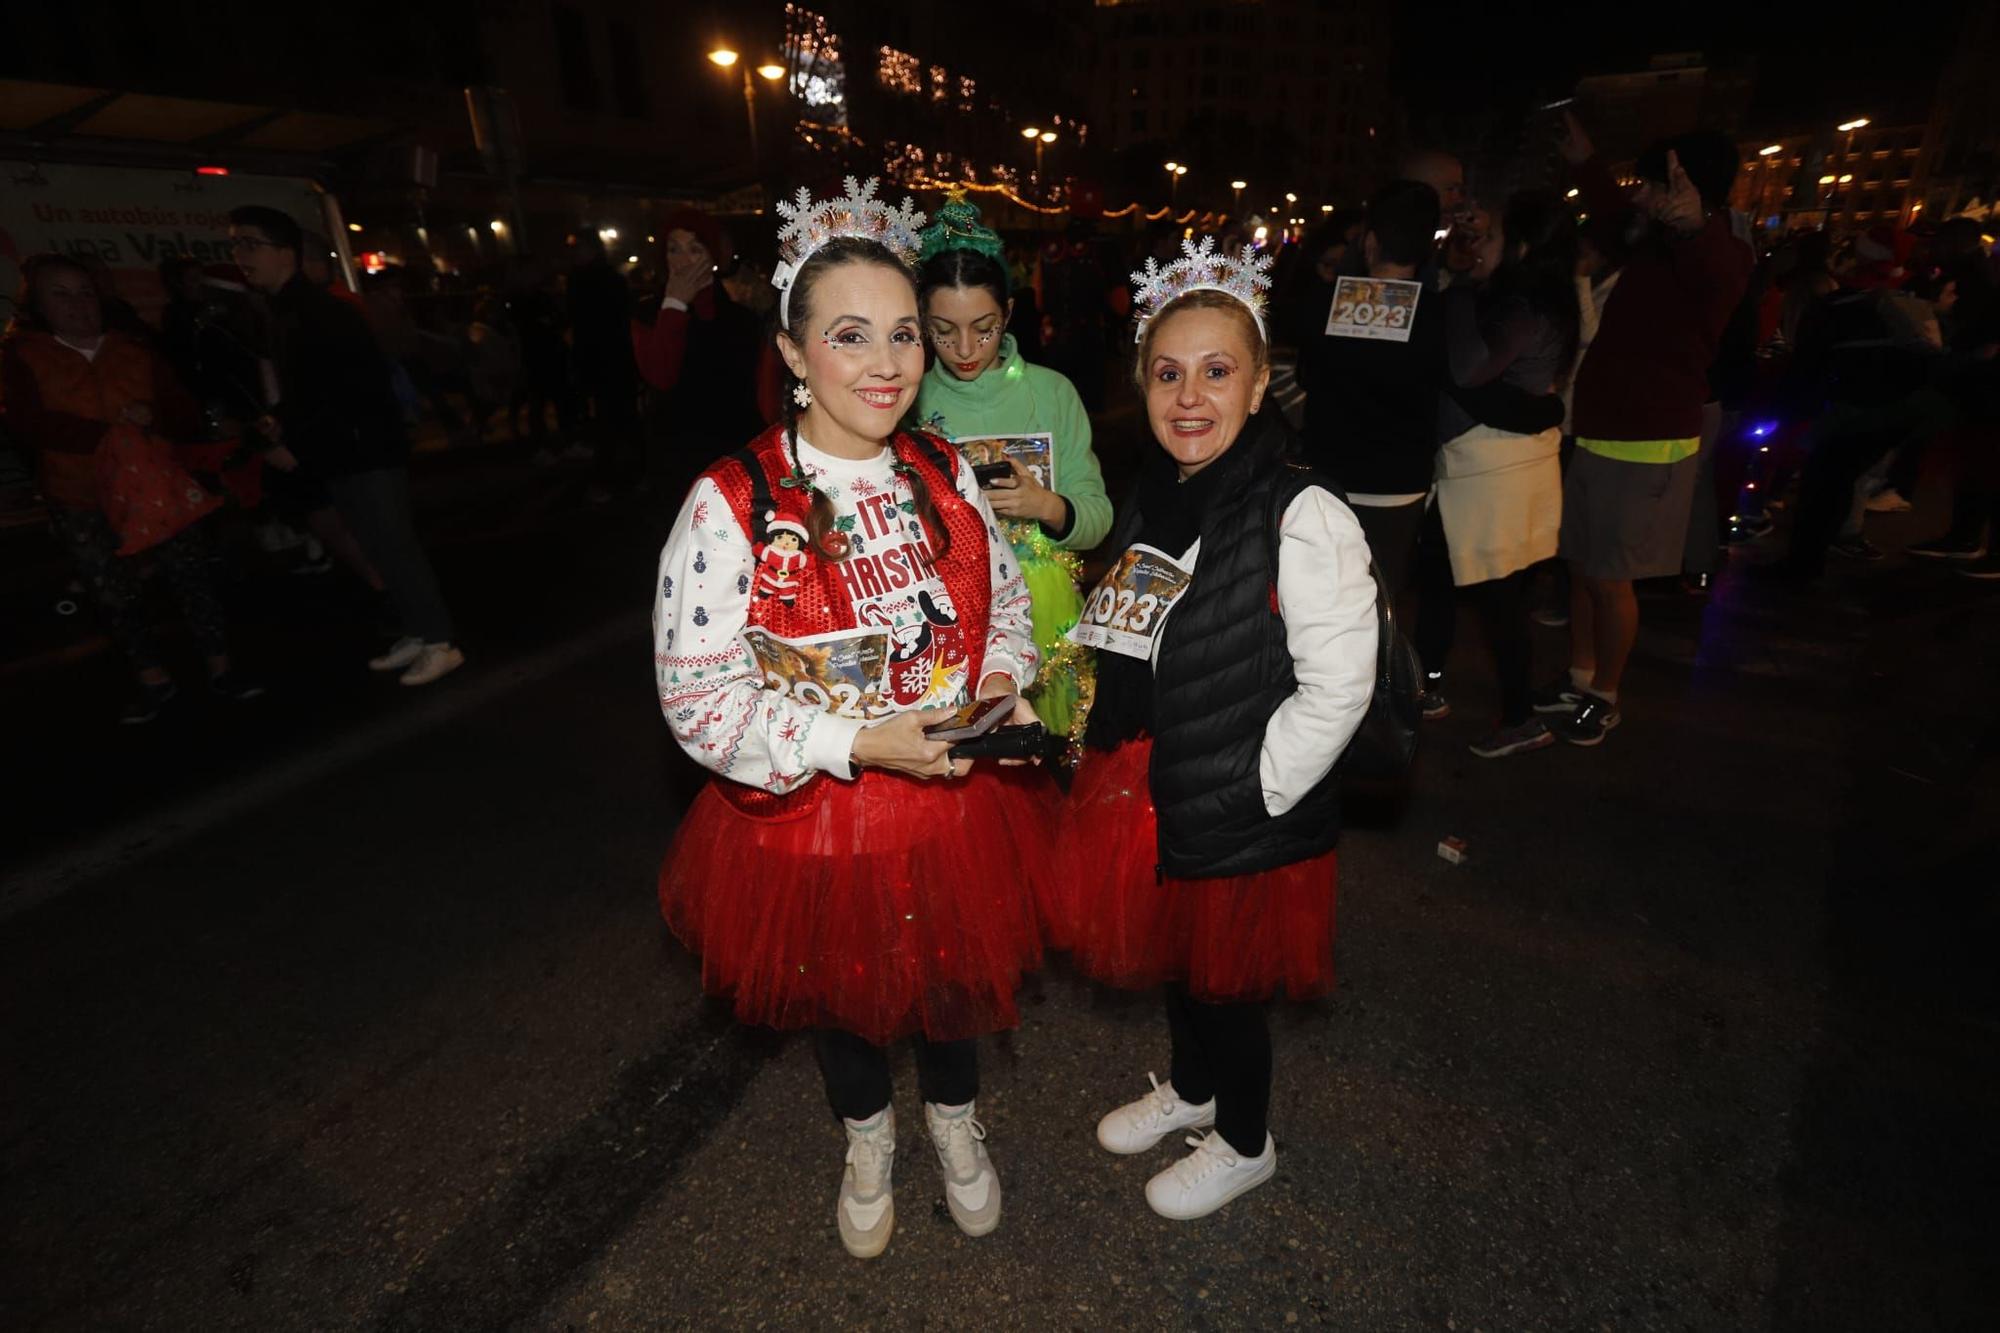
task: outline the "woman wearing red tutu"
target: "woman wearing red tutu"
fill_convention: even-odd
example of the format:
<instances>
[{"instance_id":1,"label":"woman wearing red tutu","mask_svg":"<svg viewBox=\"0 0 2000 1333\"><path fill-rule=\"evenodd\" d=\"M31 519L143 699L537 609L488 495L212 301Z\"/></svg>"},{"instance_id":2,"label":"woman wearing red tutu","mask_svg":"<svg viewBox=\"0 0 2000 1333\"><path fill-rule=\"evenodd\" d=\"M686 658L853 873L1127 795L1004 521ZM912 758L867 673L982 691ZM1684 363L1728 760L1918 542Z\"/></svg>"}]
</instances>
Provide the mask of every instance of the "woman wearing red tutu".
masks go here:
<instances>
[{"instance_id":1,"label":"woman wearing red tutu","mask_svg":"<svg viewBox=\"0 0 2000 1333\"><path fill-rule=\"evenodd\" d=\"M1074 637L1099 647L1099 688L1067 814L1063 865L1081 868L1063 911L1077 964L1096 980L1128 988L1165 984L1172 1080L1103 1117L1097 1138L1116 1154L1144 1152L1178 1130L1214 1130L1187 1139L1194 1151L1148 1181L1146 1200L1162 1216L1188 1220L1211 1212L1272 1176L1276 1153L1266 1125L1273 1067L1264 1004L1280 990L1299 1000L1331 989L1338 808L1333 767L1368 709L1377 659L1375 591L1364 535L1349 508L1311 474L1288 464L1293 436L1277 412L1260 413L1270 373L1261 309L1268 260L1216 256L1209 240L1166 269L1140 273L1138 375L1154 436L1162 446L1113 536L1123 554L1091 597Z\"/></svg>"},{"instance_id":2,"label":"woman wearing red tutu","mask_svg":"<svg viewBox=\"0 0 2000 1333\"><path fill-rule=\"evenodd\" d=\"M896 431L923 377L923 334L909 261L923 216L879 201L849 178L845 199L783 205L779 350L786 368L786 420L696 480L662 555L654 616L660 704L682 748L717 775L689 809L660 876L660 905L670 927L701 956L705 987L732 998L741 1021L812 1031L830 1102L846 1126L848 1149L835 1212L842 1243L859 1258L877 1256L890 1241L895 1128L886 1043L913 1036L925 1114L956 1223L970 1235L986 1235L999 1221L1000 1191L972 1105L977 1093L976 1037L1017 1023L1014 994L1022 970L1039 962L1037 837L1019 835L1050 820L1024 784L1004 783L923 733L969 699L1011 696L1032 682L1036 660L1023 578L967 466L936 439ZM1014 720L1035 717L1017 698Z\"/></svg>"}]
</instances>

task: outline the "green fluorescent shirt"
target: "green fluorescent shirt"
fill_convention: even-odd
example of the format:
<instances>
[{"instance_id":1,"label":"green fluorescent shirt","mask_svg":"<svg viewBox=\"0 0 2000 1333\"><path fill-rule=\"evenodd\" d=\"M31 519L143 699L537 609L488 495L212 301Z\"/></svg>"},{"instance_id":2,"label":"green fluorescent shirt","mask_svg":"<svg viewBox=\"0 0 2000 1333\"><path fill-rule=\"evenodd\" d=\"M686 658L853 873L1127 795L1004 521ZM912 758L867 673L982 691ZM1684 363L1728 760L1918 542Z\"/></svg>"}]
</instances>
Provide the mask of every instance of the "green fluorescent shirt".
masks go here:
<instances>
[{"instance_id":1,"label":"green fluorescent shirt","mask_svg":"<svg viewBox=\"0 0 2000 1333\"><path fill-rule=\"evenodd\" d=\"M1578 436L1575 447L1604 457L1627 462L1655 464L1673 464L1699 452L1699 437L1649 440L1605 440Z\"/></svg>"},{"instance_id":2,"label":"green fluorescent shirt","mask_svg":"<svg viewBox=\"0 0 2000 1333\"><path fill-rule=\"evenodd\" d=\"M1013 335L1004 335L999 358L974 381L960 381L939 361L923 377L912 413L905 425L952 437L1047 433L1052 436L1058 492L1074 508L1074 524L1058 545L1072 550L1089 550L1104 540L1112 524L1112 508L1093 449L1090 420L1073 385L1060 373L1022 360Z\"/></svg>"}]
</instances>

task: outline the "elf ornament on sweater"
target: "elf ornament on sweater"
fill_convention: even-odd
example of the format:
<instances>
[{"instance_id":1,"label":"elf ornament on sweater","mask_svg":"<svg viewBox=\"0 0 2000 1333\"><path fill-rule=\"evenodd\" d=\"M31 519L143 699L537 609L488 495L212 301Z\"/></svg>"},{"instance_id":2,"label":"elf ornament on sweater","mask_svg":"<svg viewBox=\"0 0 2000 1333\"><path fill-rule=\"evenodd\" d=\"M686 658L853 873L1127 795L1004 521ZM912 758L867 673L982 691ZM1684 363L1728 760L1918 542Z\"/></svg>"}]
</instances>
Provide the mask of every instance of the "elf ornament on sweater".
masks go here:
<instances>
[{"instance_id":1,"label":"elf ornament on sweater","mask_svg":"<svg viewBox=\"0 0 2000 1333\"><path fill-rule=\"evenodd\" d=\"M753 554L758 563L755 584L757 595L774 597L787 606L795 604L802 574L810 564L810 554L807 549L808 529L802 517L774 510L764 513L765 540L753 546Z\"/></svg>"}]
</instances>

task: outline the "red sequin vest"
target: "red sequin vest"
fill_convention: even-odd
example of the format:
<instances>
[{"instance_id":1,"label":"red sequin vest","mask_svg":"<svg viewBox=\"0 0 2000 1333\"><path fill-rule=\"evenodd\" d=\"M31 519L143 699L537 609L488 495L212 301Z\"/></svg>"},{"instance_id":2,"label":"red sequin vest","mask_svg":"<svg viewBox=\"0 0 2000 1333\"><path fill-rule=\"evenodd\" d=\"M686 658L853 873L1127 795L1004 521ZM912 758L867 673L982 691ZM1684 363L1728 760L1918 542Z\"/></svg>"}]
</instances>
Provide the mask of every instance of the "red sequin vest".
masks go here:
<instances>
[{"instance_id":1,"label":"red sequin vest","mask_svg":"<svg viewBox=\"0 0 2000 1333\"><path fill-rule=\"evenodd\" d=\"M900 432L889 442L898 463L911 469L925 481L939 520L949 536L948 550L932 562L956 609L956 631L966 651L968 693L982 680L992 595L987 529L976 508L961 497L954 482L961 462L956 450L931 436ZM859 628L858 619L837 564L815 551L788 601L754 588L746 623L790 640ZM752 546L767 540L764 515L777 508L776 497L795 498L782 484L791 473L781 426L772 426L743 449L716 463L703 474L717 486ZM743 814L779 820L800 816L815 808L824 793L826 778L816 774L800 787L782 796L725 779L715 784L722 795Z\"/></svg>"}]
</instances>

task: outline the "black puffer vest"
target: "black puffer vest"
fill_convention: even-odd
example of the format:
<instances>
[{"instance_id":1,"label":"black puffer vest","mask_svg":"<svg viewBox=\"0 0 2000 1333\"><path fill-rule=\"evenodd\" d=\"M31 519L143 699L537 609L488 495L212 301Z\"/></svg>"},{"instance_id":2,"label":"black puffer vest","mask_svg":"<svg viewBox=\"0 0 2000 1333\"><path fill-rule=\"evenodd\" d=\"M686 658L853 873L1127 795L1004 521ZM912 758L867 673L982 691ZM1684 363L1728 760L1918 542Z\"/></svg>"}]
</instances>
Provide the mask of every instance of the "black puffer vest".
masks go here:
<instances>
[{"instance_id":1,"label":"black puffer vest","mask_svg":"<svg viewBox=\"0 0 2000 1333\"><path fill-rule=\"evenodd\" d=\"M1150 788L1157 813L1160 869L1178 879L1252 874L1316 856L1334 847L1339 830L1338 783L1331 774L1290 810L1275 819L1266 813L1259 770L1261 748L1269 718L1297 688L1283 622L1276 610L1277 523L1294 498L1311 484L1339 493L1333 485L1297 464L1294 437L1279 415L1268 411L1251 423L1252 437L1239 442L1215 467L1229 469L1201 521L1199 553L1193 579L1165 625L1155 667ZM1143 520L1135 511L1119 526L1129 546Z\"/></svg>"}]
</instances>

